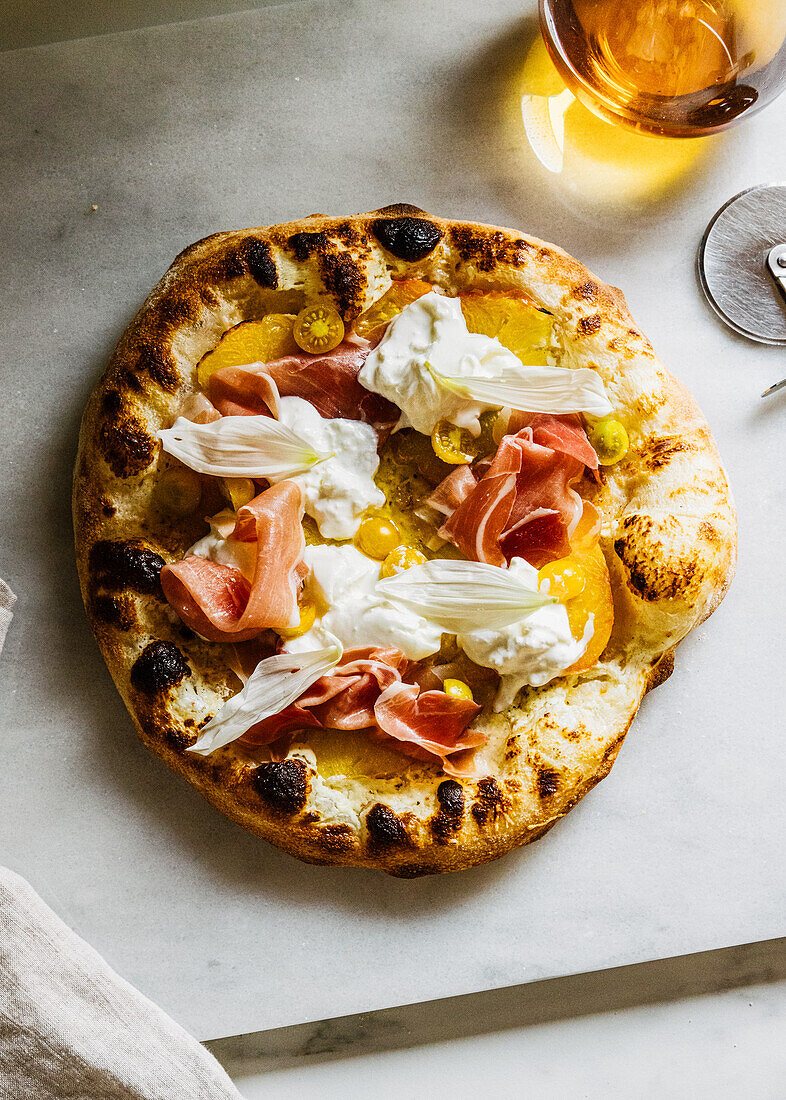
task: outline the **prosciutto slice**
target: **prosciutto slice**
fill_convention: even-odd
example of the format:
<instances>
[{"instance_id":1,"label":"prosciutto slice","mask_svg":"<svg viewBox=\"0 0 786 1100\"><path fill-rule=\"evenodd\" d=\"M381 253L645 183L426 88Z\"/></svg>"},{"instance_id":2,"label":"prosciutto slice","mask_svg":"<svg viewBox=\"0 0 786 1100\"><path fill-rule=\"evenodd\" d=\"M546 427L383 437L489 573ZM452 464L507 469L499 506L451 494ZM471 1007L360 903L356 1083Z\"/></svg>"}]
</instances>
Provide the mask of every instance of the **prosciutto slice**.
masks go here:
<instances>
[{"instance_id":1,"label":"prosciutto slice","mask_svg":"<svg viewBox=\"0 0 786 1100\"><path fill-rule=\"evenodd\" d=\"M375 725L374 705L381 692L391 684L398 681L409 662L403 653L395 647L356 647L345 651L339 664L328 674L321 677L285 711L264 720L249 729L242 739L246 745L270 744L287 733L306 728L329 728L343 730L366 729Z\"/></svg>"},{"instance_id":2,"label":"prosciutto slice","mask_svg":"<svg viewBox=\"0 0 786 1100\"><path fill-rule=\"evenodd\" d=\"M438 760L446 774L467 776L473 774L469 757L471 751L486 743L487 738L483 733L467 728L482 708L471 700L457 699L437 690L421 690L417 685L397 682L390 685L379 697L375 705L375 718L380 731L386 735L384 743L418 759Z\"/></svg>"},{"instance_id":3,"label":"prosciutto slice","mask_svg":"<svg viewBox=\"0 0 786 1100\"><path fill-rule=\"evenodd\" d=\"M393 647L358 647L344 652L340 663L328 674L320 678L293 704L277 715L265 719L250 728L239 742L249 748L264 745L274 746L273 751L279 756L294 732L311 728L326 728L350 731L366 730L388 747L415 758L440 763L447 775L474 775L471 759L476 748L485 743L486 735L466 729L481 709L475 702L450 697L442 690L422 690L418 684L401 682L410 664L401 651Z\"/></svg>"},{"instance_id":4,"label":"prosciutto slice","mask_svg":"<svg viewBox=\"0 0 786 1100\"><path fill-rule=\"evenodd\" d=\"M598 471L598 456L588 439L579 417L570 415L557 416L550 414L529 414L514 410L511 414L506 434L517 434L524 429L530 429L534 442L575 458L592 471Z\"/></svg>"},{"instance_id":5,"label":"prosciutto slice","mask_svg":"<svg viewBox=\"0 0 786 1100\"><path fill-rule=\"evenodd\" d=\"M180 562L165 566L161 572L161 583L166 598L185 624L208 641L239 642L249 640L267 629L288 626L296 609L298 588L303 574L302 561L305 544L301 523L304 512L301 488L293 481L284 481L267 489L238 511L233 536L236 540L256 543L256 562L253 578L250 584L237 569L192 555Z\"/></svg>"},{"instance_id":6,"label":"prosciutto slice","mask_svg":"<svg viewBox=\"0 0 786 1100\"><path fill-rule=\"evenodd\" d=\"M577 417L542 414L530 416L514 413L510 423L517 431L504 437L491 463L479 477L465 466L460 479L455 470L434 491L427 503L448 517L438 532L471 559L502 567L517 555L537 568L570 552L570 538L585 510L596 510L572 488L586 467L597 470L597 458ZM471 488L468 478L477 479Z\"/></svg>"},{"instance_id":7,"label":"prosciutto slice","mask_svg":"<svg viewBox=\"0 0 786 1100\"><path fill-rule=\"evenodd\" d=\"M222 415L241 415L264 414L276 416L278 396L297 396L310 402L324 418L341 418L363 420L378 429L389 428L400 418L399 409L384 398L367 390L358 380L358 375L372 346L372 342L351 334L332 352L319 356L303 353L282 358L266 364L254 364L249 367L226 367L214 373L209 380L209 398Z\"/></svg>"},{"instance_id":8,"label":"prosciutto slice","mask_svg":"<svg viewBox=\"0 0 786 1100\"><path fill-rule=\"evenodd\" d=\"M439 483L427 499L425 504L448 518L468 496L472 493L478 481L468 465L459 465Z\"/></svg>"}]
</instances>

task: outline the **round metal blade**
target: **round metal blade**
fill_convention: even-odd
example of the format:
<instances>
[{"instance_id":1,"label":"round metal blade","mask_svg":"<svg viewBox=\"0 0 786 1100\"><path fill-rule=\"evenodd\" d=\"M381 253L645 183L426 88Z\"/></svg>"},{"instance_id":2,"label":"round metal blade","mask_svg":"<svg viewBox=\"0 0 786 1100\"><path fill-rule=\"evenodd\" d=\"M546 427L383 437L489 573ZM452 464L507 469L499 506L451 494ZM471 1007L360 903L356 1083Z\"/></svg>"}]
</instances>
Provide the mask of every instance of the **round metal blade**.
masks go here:
<instances>
[{"instance_id":1,"label":"round metal blade","mask_svg":"<svg viewBox=\"0 0 786 1100\"><path fill-rule=\"evenodd\" d=\"M767 257L774 246L786 243L786 184L771 184L751 188L730 199L713 217L703 237L698 254L698 266L702 286L712 308L736 332L762 343L786 345L786 299L767 267Z\"/></svg>"}]
</instances>

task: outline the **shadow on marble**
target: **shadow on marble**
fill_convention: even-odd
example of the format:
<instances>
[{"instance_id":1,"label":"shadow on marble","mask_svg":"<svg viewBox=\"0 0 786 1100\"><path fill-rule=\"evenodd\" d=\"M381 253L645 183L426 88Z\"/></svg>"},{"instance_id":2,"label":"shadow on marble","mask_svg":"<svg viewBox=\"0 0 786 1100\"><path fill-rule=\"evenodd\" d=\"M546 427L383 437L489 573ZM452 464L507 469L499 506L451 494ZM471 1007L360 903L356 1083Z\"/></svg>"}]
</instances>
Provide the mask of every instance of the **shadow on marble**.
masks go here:
<instances>
[{"instance_id":1,"label":"shadow on marble","mask_svg":"<svg viewBox=\"0 0 786 1100\"><path fill-rule=\"evenodd\" d=\"M786 980L786 937L705 952L388 1009L210 1041L205 1044L232 1076L242 1076L244 1072L280 1071L300 1065L467 1038L491 1033L711 994L749 985Z\"/></svg>"}]
</instances>

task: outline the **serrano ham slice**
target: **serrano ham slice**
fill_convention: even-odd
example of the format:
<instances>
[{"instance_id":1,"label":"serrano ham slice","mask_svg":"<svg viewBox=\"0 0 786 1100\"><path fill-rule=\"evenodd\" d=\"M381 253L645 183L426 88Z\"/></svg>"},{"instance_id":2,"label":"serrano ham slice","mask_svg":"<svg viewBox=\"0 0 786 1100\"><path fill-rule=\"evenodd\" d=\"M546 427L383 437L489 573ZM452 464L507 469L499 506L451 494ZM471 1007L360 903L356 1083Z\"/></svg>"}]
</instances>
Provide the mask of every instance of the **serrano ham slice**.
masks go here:
<instances>
[{"instance_id":1,"label":"serrano ham slice","mask_svg":"<svg viewBox=\"0 0 786 1100\"><path fill-rule=\"evenodd\" d=\"M238 541L256 542L256 563L253 579L250 584L237 569L192 555L180 562L165 566L161 572L161 583L166 598L185 624L208 641L239 642L251 639L267 628L286 627L293 619L302 572L302 560L305 545L301 523L304 512L301 488L293 481L284 481L267 489L238 511L233 536Z\"/></svg>"},{"instance_id":2,"label":"serrano ham slice","mask_svg":"<svg viewBox=\"0 0 786 1100\"><path fill-rule=\"evenodd\" d=\"M324 419L341 418L363 420L378 429L389 428L401 417L398 408L390 402L366 389L358 380L358 375L372 346L371 342L351 334L332 352L319 356L303 353L286 357L266 364L255 364L249 367L226 367L212 374L209 383L209 398L222 415L240 415L265 414L276 417L278 396L297 396L310 402Z\"/></svg>"},{"instance_id":3,"label":"serrano ham slice","mask_svg":"<svg viewBox=\"0 0 786 1100\"><path fill-rule=\"evenodd\" d=\"M277 715L265 719L250 728L238 742L249 748L270 744L278 756L283 752L288 739L297 731L312 728L327 728L349 731L368 730L376 740L413 758L440 763L447 775L473 776L472 757L476 748L485 743L485 734L466 729L482 708L473 702L454 698L439 690L422 690L417 684L401 682L410 662L401 651L393 647L358 647L345 652L339 665L318 680L293 704Z\"/></svg>"},{"instance_id":4,"label":"serrano ham slice","mask_svg":"<svg viewBox=\"0 0 786 1100\"><path fill-rule=\"evenodd\" d=\"M579 417L574 415L530 414L514 410L511 415L506 434L516 434L525 429L530 429L533 442L571 456L581 462L592 471L598 471L598 456L588 439Z\"/></svg>"},{"instance_id":5,"label":"serrano ham slice","mask_svg":"<svg viewBox=\"0 0 786 1100\"><path fill-rule=\"evenodd\" d=\"M345 730L353 730L371 727L375 724L374 705L381 692L400 679L409 662L403 653L395 647L357 647L345 652L339 665L329 675L321 677L298 702L300 706L309 707L324 727Z\"/></svg>"},{"instance_id":6,"label":"serrano ham slice","mask_svg":"<svg viewBox=\"0 0 786 1100\"><path fill-rule=\"evenodd\" d=\"M438 760L447 775L472 775L471 765L467 758L469 751L484 745L487 739L483 733L466 729L482 708L474 702L449 696L443 691L432 690L422 691L417 685L397 682L390 685L379 697L375 705L375 715L378 728L386 735L384 743L418 759Z\"/></svg>"},{"instance_id":7,"label":"serrano ham slice","mask_svg":"<svg viewBox=\"0 0 786 1100\"><path fill-rule=\"evenodd\" d=\"M510 419L516 433L505 435L490 465L471 487L467 478L477 476L465 466L460 478L454 470L434 492L427 502L448 517L438 532L471 559L502 566L518 555L537 568L570 552L570 538L584 512L596 510L573 489L586 467L597 470L597 459L577 416L528 415L514 413Z\"/></svg>"},{"instance_id":8,"label":"serrano ham slice","mask_svg":"<svg viewBox=\"0 0 786 1100\"><path fill-rule=\"evenodd\" d=\"M456 509L472 492L475 488L477 483L475 475L468 465L459 465L440 482L429 496L425 503L436 511L447 517L451 515Z\"/></svg>"},{"instance_id":9,"label":"serrano ham slice","mask_svg":"<svg viewBox=\"0 0 786 1100\"><path fill-rule=\"evenodd\" d=\"M344 730L366 729L375 725L374 705L380 693L392 683L398 681L409 663L405 655L395 647L371 647L354 647L345 651L338 665L329 673L319 679L290 706L279 714L266 719L252 727L243 735L242 742L248 745L270 744L288 733L307 728L330 728Z\"/></svg>"}]
</instances>

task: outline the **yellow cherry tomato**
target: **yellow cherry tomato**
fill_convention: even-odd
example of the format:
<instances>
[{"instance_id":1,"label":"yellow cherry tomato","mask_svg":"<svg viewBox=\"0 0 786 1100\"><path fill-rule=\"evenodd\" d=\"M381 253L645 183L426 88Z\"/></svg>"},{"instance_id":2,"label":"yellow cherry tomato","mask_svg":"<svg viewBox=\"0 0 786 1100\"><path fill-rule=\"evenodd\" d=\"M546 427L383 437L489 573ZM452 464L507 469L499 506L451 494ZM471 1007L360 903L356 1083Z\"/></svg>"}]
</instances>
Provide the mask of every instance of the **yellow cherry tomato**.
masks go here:
<instances>
[{"instance_id":1,"label":"yellow cherry tomato","mask_svg":"<svg viewBox=\"0 0 786 1100\"><path fill-rule=\"evenodd\" d=\"M298 637L305 633L313 626L316 616L316 607L312 602L308 601L299 606L300 619L298 625L293 627L279 628L277 632L282 637L289 639Z\"/></svg>"},{"instance_id":2,"label":"yellow cherry tomato","mask_svg":"<svg viewBox=\"0 0 786 1100\"><path fill-rule=\"evenodd\" d=\"M435 426L431 436L432 447L436 455L443 461L453 465L470 463L478 454L478 448L477 439L466 429L457 427L446 420L440 420Z\"/></svg>"},{"instance_id":3,"label":"yellow cherry tomato","mask_svg":"<svg viewBox=\"0 0 786 1100\"><path fill-rule=\"evenodd\" d=\"M381 571L381 577L391 577L416 565L425 563L428 559L425 554L413 547L402 544L393 549L384 560Z\"/></svg>"},{"instance_id":4,"label":"yellow cherry tomato","mask_svg":"<svg viewBox=\"0 0 786 1100\"><path fill-rule=\"evenodd\" d=\"M589 433L590 441L597 453L599 463L605 466L612 465L624 458L629 449L629 440L627 432L623 424L614 417L606 417L596 423Z\"/></svg>"},{"instance_id":5,"label":"yellow cherry tomato","mask_svg":"<svg viewBox=\"0 0 786 1100\"><path fill-rule=\"evenodd\" d=\"M252 479L244 477L227 477L222 479L222 488L234 511L247 504L257 495L257 489Z\"/></svg>"},{"instance_id":6,"label":"yellow cherry tomato","mask_svg":"<svg viewBox=\"0 0 786 1100\"><path fill-rule=\"evenodd\" d=\"M161 509L174 515L183 516L193 513L200 505L202 485L199 475L186 467L172 467L163 472L157 483L155 490L155 501Z\"/></svg>"},{"instance_id":7,"label":"yellow cherry tomato","mask_svg":"<svg viewBox=\"0 0 786 1100\"><path fill-rule=\"evenodd\" d=\"M311 354L322 354L332 351L341 343L344 337L344 323L338 312L330 306L320 304L304 308L296 317L293 328L293 335L296 342L301 349Z\"/></svg>"},{"instance_id":8,"label":"yellow cherry tomato","mask_svg":"<svg viewBox=\"0 0 786 1100\"><path fill-rule=\"evenodd\" d=\"M539 586L545 586L544 582L548 582L548 594L556 597L562 602L573 599L581 594L586 586L586 575L580 564L568 558L551 562L542 567L538 575Z\"/></svg>"},{"instance_id":9,"label":"yellow cherry tomato","mask_svg":"<svg viewBox=\"0 0 786 1100\"><path fill-rule=\"evenodd\" d=\"M471 689L468 684L460 680L452 678L446 678L443 682L443 691L449 696L453 698L465 700L474 701L474 697Z\"/></svg>"},{"instance_id":10,"label":"yellow cherry tomato","mask_svg":"<svg viewBox=\"0 0 786 1100\"><path fill-rule=\"evenodd\" d=\"M299 349L293 337L294 315L274 313L257 320L242 322L225 332L218 344L201 359L197 368L197 380L202 391L206 390L212 374L225 367L246 365L258 362L266 363L297 353Z\"/></svg>"},{"instance_id":11,"label":"yellow cherry tomato","mask_svg":"<svg viewBox=\"0 0 786 1100\"><path fill-rule=\"evenodd\" d=\"M494 444L498 446L506 434L510 420L512 409L505 407L498 411L492 426L492 437Z\"/></svg>"},{"instance_id":12,"label":"yellow cherry tomato","mask_svg":"<svg viewBox=\"0 0 786 1100\"><path fill-rule=\"evenodd\" d=\"M401 543L401 535L397 526L393 521L381 516L369 516L361 522L355 537L355 542L359 550L367 556L382 561Z\"/></svg>"},{"instance_id":13,"label":"yellow cherry tomato","mask_svg":"<svg viewBox=\"0 0 786 1100\"><path fill-rule=\"evenodd\" d=\"M477 456L487 456L496 451L499 441L495 438L498 431L497 425L500 418L500 410L486 410L479 416L481 431L478 437L474 441L474 449Z\"/></svg>"}]
</instances>

